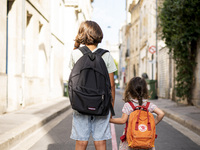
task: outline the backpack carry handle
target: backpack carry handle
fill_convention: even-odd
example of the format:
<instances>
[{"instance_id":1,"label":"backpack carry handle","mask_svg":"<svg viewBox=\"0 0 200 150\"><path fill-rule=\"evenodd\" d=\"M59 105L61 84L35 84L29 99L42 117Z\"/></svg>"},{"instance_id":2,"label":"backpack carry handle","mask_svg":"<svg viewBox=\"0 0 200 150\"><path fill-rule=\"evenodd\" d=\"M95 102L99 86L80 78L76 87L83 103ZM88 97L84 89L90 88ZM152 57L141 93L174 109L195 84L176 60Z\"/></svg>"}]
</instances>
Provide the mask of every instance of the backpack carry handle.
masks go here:
<instances>
[{"instance_id":1,"label":"backpack carry handle","mask_svg":"<svg viewBox=\"0 0 200 150\"><path fill-rule=\"evenodd\" d=\"M79 49L82 53L84 55L88 54L88 56L92 62L96 57L96 54L101 56L107 52L108 52L110 51L99 48L96 52L92 53L92 51L86 46L82 46L84 47L80 47Z\"/></svg>"},{"instance_id":2,"label":"backpack carry handle","mask_svg":"<svg viewBox=\"0 0 200 150\"><path fill-rule=\"evenodd\" d=\"M84 55L88 53L92 53L92 51L86 46L82 46L84 47L79 47L79 49L82 53Z\"/></svg>"},{"instance_id":3,"label":"backpack carry handle","mask_svg":"<svg viewBox=\"0 0 200 150\"><path fill-rule=\"evenodd\" d=\"M82 53L84 55L90 53L92 53L92 51L86 46L81 46L83 47L79 47L79 49ZM96 50L97 51L93 53L95 54L97 54L101 56L107 52L108 52L110 51L106 50L99 48L100 49Z\"/></svg>"}]
</instances>

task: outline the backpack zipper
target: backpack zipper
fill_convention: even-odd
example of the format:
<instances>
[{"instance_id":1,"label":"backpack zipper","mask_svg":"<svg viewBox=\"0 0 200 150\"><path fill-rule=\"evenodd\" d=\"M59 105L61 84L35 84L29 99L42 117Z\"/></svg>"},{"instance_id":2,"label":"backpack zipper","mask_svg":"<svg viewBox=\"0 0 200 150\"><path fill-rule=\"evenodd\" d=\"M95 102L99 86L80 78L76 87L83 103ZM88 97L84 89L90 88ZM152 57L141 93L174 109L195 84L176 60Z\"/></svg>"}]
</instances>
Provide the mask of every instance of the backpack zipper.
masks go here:
<instances>
[{"instance_id":1,"label":"backpack zipper","mask_svg":"<svg viewBox=\"0 0 200 150\"><path fill-rule=\"evenodd\" d=\"M102 102L104 99L104 95L102 95Z\"/></svg>"}]
</instances>

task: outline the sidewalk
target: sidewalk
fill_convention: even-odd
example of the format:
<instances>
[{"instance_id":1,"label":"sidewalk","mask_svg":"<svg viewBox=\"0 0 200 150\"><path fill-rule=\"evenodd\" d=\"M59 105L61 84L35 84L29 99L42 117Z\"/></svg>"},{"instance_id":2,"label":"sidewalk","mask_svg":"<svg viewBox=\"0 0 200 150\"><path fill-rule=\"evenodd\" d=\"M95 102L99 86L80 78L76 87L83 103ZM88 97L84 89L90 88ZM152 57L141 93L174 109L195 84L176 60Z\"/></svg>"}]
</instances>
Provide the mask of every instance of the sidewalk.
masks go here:
<instances>
[{"instance_id":1,"label":"sidewalk","mask_svg":"<svg viewBox=\"0 0 200 150\"><path fill-rule=\"evenodd\" d=\"M158 99L156 100L150 100L150 102L152 102L158 106L161 109L165 112L165 116L166 116L171 119L172 119L177 122L181 124L194 132L199 135L200 135L200 108L198 108L194 106L185 106L177 103L171 100L167 99ZM115 91L117 91L123 94L123 90L119 90L119 89Z\"/></svg>"},{"instance_id":2,"label":"sidewalk","mask_svg":"<svg viewBox=\"0 0 200 150\"><path fill-rule=\"evenodd\" d=\"M22 110L2 115L0 115L0 150L8 150L15 145L21 141L26 137L57 116L64 112L70 108L70 104L69 99L65 97L61 97L61 98L50 100L44 103L31 106L28 107Z\"/></svg>"},{"instance_id":3,"label":"sidewalk","mask_svg":"<svg viewBox=\"0 0 200 150\"><path fill-rule=\"evenodd\" d=\"M171 119L172 119L186 127L197 134L200 135L200 108L199 108L195 106L185 106L177 103L171 100L167 99L159 99L157 100L150 100L150 102L152 102L158 106L161 109L165 112L165 116L166 116Z\"/></svg>"}]
</instances>

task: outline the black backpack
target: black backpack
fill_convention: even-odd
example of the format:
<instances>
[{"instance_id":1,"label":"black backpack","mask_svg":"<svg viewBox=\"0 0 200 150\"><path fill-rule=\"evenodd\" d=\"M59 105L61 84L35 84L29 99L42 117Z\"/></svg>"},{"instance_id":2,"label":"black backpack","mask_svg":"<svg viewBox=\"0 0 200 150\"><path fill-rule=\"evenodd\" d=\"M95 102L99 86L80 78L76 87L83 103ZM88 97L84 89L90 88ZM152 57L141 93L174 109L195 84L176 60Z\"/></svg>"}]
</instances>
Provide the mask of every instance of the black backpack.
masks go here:
<instances>
[{"instance_id":1,"label":"black backpack","mask_svg":"<svg viewBox=\"0 0 200 150\"><path fill-rule=\"evenodd\" d=\"M111 89L110 80L107 68L105 63L101 56L105 53L108 52L107 50L99 49L96 52L92 53L90 49L86 46L84 46L79 48L79 49L83 54L83 55L75 64L71 72L68 83L68 89L69 97L71 104L72 108L83 114L89 115L104 116L108 115L109 111L110 109L113 116L114 115L114 111L111 103L112 101Z\"/></svg>"}]
</instances>

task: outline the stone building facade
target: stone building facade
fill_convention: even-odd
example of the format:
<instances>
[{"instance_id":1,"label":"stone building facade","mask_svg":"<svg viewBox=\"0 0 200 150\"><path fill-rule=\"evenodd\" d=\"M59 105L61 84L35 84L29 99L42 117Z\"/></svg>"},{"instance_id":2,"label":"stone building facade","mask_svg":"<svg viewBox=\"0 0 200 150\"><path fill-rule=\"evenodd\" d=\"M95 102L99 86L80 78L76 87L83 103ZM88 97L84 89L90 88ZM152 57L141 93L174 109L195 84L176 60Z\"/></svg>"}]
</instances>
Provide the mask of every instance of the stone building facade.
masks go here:
<instances>
[{"instance_id":1,"label":"stone building facade","mask_svg":"<svg viewBox=\"0 0 200 150\"><path fill-rule=\"evenodd\" d=\"M63 96L63 84L68 77L69 71L67 68L67 62L69 54L73 48L73 40L77 31L78 27L83 20L90 19L92 11L92 0L14 0L0 1L0 22L1 20L0 29L1 34L0 37L0 42L2 47L0 50L0 107L0 114L11 111L16 110L29 105L42 102Z\"/></svg>"},{"instance_id":2,"label":"stone building facade","mask_svg":"<svg viewBox=\"0 0 200 150\"><path fill-rule=\"evenodd\" d=\"M125 75L126 73L127 82L131 78L135 76L141 76L143 73L147 73L149 79L157 81L157 96L161 98L174 99L174 75L175 77L174 63L172 59L168 53L168 50L164 42L161 38L161 29L157 26L157 22L158 12L156 12L157 8L161 6L164 0L155 0L151 1L145 0L133 0L127 4L128 10L131 15L131 22L128 24L129 28L129 34L127 34L127 39L130 39L129 45L127 47L130 47L130 50L127 48L127 52L126 63L126 68ZM155 47L156 51L153 55L150 51L149 51L151 47ZM125 40L124 43L128 43Z\"/></svg>"},{"instance_id":3,"label":"stone building facade","mask_svg":"<svg viewBox=\"0 0 200 150\"><path fill-rule=\"evenodd\" d=\"M156 13L155 9L156 5L155 0L154 1L142 0L127 0L126 3L127 11L127 17L129 13L130 15L130 19L126 18L131 22L127 22L126 29L126 41L124 41L124 45L126 42L126 70L125 72L127 81L129 81L132 77L136 76L140 76L144 73L147 73L150 79L157 79L156 69L156 53L152 54L148 51L151 46L156 46Z\"/></svg>"},{"instance_id":4,"label":"stone building facade","mask_svg":"<svg viewBox=\"0 0 200 150\"><path fill-rule=\"evenodd\" d=\"M7 1L0 1L0 33L0 47L1 45L0 52L0 114L6 111L7 101L5 101L5 100L7 96L7 66L6 68L7 62L7 56L7 39L6 25L7 19L6 20L7 10Z\"/></svg>"}]
</instances>

